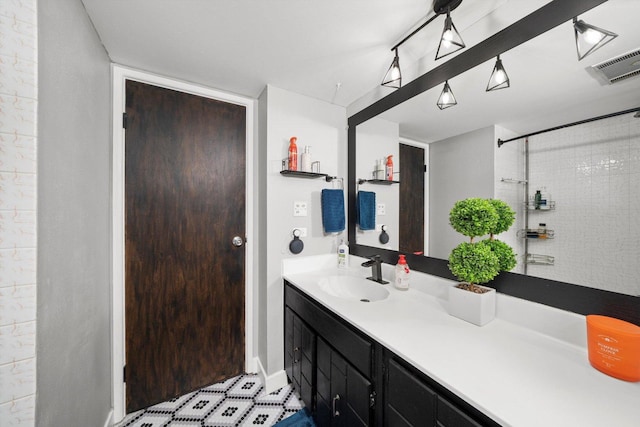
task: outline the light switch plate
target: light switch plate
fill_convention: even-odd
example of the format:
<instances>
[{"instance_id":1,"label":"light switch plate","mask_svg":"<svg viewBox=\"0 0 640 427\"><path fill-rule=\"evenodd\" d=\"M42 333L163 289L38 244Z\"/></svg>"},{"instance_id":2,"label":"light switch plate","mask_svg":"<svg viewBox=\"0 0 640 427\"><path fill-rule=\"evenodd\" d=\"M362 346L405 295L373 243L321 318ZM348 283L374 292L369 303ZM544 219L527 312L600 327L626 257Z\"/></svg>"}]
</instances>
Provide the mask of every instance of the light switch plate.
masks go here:
<instances>
[{"instance_id":1,"label":"light switch plate","mask_svg":"<svg viewBox=\"0 0 640 427\"><path fill-rule=\"evenodd\" d=\"M377 215L386 215L386 205L383 203L377 203Z\"/></svg>"},{"instance_id":2,"label":"light switch plate","mask_svg":"<svg viewBox=\"0 0 640 427\"><path fill-rule=\"evenodd\" d=\"M307 202L305 201L295 201L294 203L294 207L293 216L296 217L303 217L307 216Z\"/></svg>"}]
</instances>

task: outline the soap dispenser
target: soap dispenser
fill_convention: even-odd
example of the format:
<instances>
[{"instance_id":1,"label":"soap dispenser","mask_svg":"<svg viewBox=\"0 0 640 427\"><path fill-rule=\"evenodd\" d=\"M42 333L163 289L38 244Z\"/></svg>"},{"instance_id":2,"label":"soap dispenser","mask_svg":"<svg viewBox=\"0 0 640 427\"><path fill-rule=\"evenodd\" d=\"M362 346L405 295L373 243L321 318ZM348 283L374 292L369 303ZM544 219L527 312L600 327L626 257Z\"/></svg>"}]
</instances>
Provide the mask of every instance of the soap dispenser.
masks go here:
<instances>
[{"instance_id":1,"label":"soap dispenser","mask_svg":"<svg viewBox=\"0 0 640 427\"><path fill-rule=\"evenodd\" d=\"M409 282L410 270L405 258L405 255L401 254L400 253L398 262L395 267L395 279L394 283L396 288L402 290L409 290Z\"/></svg>"},{"instance_id":2,"label":"soap dispenser","mask_svg":"<svg viewBox=\"0 0 640 427\"><path fill-rule=\"evenodd\" d=\"M348 266L348 262L349 248L347 244L345 243L343 239L342 239L339 246L338 247L338 268L347 268Z\"/></svg>"}]
</instances>

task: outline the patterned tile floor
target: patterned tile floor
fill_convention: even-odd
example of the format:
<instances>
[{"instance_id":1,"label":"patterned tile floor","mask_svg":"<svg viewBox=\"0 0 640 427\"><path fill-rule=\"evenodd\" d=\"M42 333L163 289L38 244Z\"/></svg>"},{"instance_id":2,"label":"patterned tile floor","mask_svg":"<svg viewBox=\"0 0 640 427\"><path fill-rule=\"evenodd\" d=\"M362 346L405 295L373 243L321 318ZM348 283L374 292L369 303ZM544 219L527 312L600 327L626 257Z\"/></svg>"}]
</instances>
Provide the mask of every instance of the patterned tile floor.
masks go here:
<instances>
[{"instance_id":1,"label":"patterned tile floor","mask_svg":"<svg viewBox=\"0 0 640 427\"><path fill-rule=\"evenodd\" d=\"M304 406L293 391L290 385L270 394L265 394L263 386L258 375L254 374L244 374L168 401L128 415L117 427L217 427L240 426L271 426L300 410Z\"/></svg>"}]
</instances>

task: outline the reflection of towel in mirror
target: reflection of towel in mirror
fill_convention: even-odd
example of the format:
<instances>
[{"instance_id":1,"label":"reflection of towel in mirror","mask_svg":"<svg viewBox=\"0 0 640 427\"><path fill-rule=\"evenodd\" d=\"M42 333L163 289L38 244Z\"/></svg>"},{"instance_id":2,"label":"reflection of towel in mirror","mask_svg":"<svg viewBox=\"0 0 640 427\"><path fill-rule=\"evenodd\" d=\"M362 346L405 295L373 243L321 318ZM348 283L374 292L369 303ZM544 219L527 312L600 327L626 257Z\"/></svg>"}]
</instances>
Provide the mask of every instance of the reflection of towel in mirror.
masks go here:
<instances>
[{"instance_id":1,"label":"reflection of towel in mirror","mask_svg":"<svg viewBox=\"0 0 640 427\"><path fill-rule=\"evenodd\" d=\"M340 189L323 189L321 193L321 200L322 218L324 230L326 233L339 232L345 230L344 190Z\"/></svg>"},{"instance_id":2,"label":"reflection of towel in mirror","mask_svg":"<svg viewBox=\"0 0 640 427\"><path fill-rule=\"evenodd\" d=\"M358 225L361 230L375 230L376 196L374 192L363 191L359 191L357 195L357 203Z\"/></svg>"}]
</instances>

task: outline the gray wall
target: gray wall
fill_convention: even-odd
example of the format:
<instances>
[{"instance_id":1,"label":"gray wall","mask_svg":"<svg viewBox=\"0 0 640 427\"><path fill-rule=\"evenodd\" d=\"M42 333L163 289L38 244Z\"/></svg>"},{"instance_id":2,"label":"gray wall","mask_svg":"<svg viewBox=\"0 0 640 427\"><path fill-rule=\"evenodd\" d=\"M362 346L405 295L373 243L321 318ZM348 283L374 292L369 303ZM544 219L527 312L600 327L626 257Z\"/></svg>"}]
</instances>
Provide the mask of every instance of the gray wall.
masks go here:
<instances>
[{"instance_id":1,"label":"gray wall","mask_svg":"<svg viewBox=\"0 0 640 427\"><path fill-rule=\"evenodd\" d=\"M39 99L38 132L40 141L38 159L38 248L37 343L37 377L36 422L37 426L68 427L103 426L111 409L110 360L110 61L87 16L80 0L48 0L38 2L39 39Z\"/></svg>"},{"instance_id":2,"label":"gray wall","mask_svg":"<svg viewBox=\"0 0 640 427\"><path fill-rule=\"evenodd\" d=\"M469 239L454 231L449 224L449 212L456 201L471 197L492 198L494 194L494 156L495 134L494 126L484 128L434 143L430 145L430 209L430 234L429 251L430 255L437 258L448 259L451 250L461 242Z\"/></svg>"}]
</instances>

